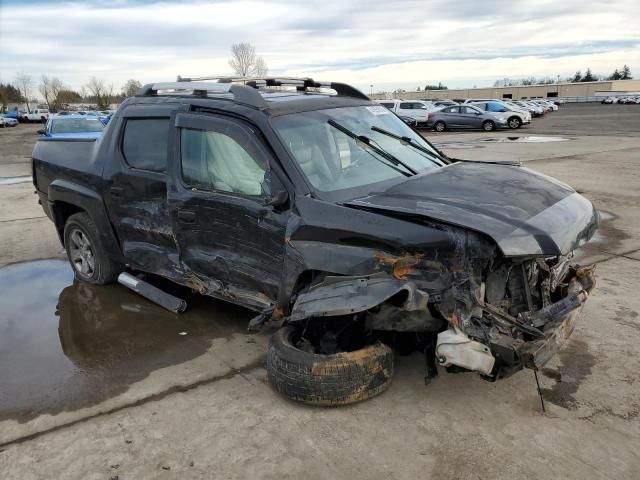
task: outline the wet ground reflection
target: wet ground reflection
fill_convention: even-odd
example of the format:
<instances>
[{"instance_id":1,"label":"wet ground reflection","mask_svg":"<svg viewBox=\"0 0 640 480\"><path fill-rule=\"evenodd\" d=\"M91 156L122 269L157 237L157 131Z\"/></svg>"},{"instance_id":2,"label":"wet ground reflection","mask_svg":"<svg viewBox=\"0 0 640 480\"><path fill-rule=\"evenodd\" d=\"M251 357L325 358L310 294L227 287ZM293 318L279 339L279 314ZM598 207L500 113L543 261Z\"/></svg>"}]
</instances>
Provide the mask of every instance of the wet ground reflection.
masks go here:
<instances>
[{"instance_id":1,"label":"wet ground reflection","mask_svg":"<svg viewBox=\"0 0 640 480\"><path fill-rule=\"evenodd\" d=\"M59 260L44 260L11 265L0 269L0 399L0 421L11 417L23 422L43 413L53 414L91 405L123 392L132 384L144 378L154 370L187 361L204 353L210 346L213 339L245 332L251 313L238 307L196 295L189 297L189 310L181 315L172 314L118 285L95 286L76 281L67 262Z\"/></svg>"}]
</instances>

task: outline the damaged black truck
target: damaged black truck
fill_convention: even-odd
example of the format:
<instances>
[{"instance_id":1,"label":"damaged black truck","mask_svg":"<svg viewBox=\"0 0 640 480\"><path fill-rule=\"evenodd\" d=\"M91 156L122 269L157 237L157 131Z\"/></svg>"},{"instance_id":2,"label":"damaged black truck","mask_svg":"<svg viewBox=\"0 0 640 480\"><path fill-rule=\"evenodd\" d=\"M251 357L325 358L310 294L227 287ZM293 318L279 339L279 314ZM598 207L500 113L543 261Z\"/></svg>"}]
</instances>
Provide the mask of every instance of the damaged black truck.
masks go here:
<instances>
[{"instance_id":1,"label":"damaged black truck","mask_svg":"<svg viewBox=\"0 0 640 480\"><path fill-rule=\"evenodd\" d=\"M426 354L426 382L435 377L439 365L451 371L475 371L490 381L503 378L523 368L540 369L565 342L594 286L594 270L572 264L573 252L591 238L600 220L592 204L569 186L514 163L462 161L448 158L391 112L348 85L303 79L217 79L213 81L191 81L151 84L123 103L98 141L39 138L33 153L33 178L42 207L54 223L78 280L100 284L112 282L123 272L154 274L207 295L239 304L257 312L249 327L281 326L271 338L267 358L268 378L277 390L295 400L322 405L337 405L366 399L386 389L393 374L393 351L419 350Z\"/></svg>"}]
</instances>

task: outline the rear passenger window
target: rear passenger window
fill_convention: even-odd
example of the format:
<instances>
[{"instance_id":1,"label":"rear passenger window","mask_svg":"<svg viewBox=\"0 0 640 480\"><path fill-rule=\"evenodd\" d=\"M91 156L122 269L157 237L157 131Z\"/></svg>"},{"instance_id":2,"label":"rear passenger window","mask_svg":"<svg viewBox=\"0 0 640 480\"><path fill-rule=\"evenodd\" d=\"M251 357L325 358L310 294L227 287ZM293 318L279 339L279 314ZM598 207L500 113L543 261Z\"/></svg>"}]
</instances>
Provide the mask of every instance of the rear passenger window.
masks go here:
<instances>
[{"instance_id":1,"label":"rear passenger window","mask_svg":"<svg viewBox=\"0 0 640 480\"><path fill-rule=\"evenodd\" d=\"M125 126L122 146L123 154L128 165L134 168L158 172L165 172L167 161L167 146L169 130L169 118L147 118L145 119L128 119Z\"/></svg>"},{"instance_id":2,"label":"rear passenger window","mask_svg":"<svg viewBox=\"0 0 640 480\"><path fill-rule=\"evenodd\" d=\"M405 103L400 103L400 109L413 109L413 103L407 102L403 102Z\"/></svg>"}]
</instances>

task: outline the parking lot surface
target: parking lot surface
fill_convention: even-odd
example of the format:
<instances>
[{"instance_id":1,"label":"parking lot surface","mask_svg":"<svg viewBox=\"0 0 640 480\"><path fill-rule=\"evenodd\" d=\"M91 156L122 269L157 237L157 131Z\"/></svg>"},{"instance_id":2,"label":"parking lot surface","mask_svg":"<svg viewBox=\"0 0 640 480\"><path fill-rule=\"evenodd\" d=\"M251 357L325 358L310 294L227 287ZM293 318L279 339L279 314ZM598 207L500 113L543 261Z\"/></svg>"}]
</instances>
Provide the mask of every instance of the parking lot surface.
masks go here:
<instances>
[{"instance_id":1,"label":"parking lot surface","mask_svg":"<svg viewBox=\"0 0 640 480\"><path fill-rule=\"evenodd\" d=\"M361 404L333 409L307 407L283 399L267 384L263 357L270 332L245 333L251 312L206 298L189 297L190 309L181 316L172 315L117 285L98 287L75 283L52 224L45 218L29 181L29 157L39 125L24 125L0 130L0 404L0 472L3 478L119 478L307 478L311 479L520 478L635 479L640 468L640 357L640 298L637 294L640 260L640 105L566 105L518 131L424 134L452 157L488 160L521 160L524 165L572 185L602 212L602 226L595 239L578 254L582 264L597 263L598 284L571 339L541 373L540 380L546 410L543 414L531 370L492 384L473 374L449 374L443 371L431 385L425 387L423 356L397 356L394 383L385 394Z\"/></svg>"}]
</instances>

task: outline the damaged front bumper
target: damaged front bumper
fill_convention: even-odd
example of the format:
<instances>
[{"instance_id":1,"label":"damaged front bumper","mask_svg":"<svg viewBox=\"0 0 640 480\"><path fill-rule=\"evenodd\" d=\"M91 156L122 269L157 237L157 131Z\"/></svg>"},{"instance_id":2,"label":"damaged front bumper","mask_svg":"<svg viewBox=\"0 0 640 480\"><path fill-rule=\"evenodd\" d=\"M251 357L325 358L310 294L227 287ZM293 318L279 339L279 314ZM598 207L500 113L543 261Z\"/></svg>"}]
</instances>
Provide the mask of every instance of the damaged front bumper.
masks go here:
<instances>
[{"instance_id":1,"label":"damaged front bumper","mask_svg":"<svg viewBox=\"0 0 640 480\"><path fill-rule=\"evenodd\" d=\"M539 369L553 357L573 332L581 311L595 285L594 267L566 266L560 278L550 280L557 285L563 295L545 307L513 316L502 309L479 301L473 309L477 321L492 326L483 331L482 335L458 321L454 322L438 314L438 297L418 288L413 281L400 279L383 272L365 276L345 276L327 277L298 296L288 321L293 323L325 317L335 317L347 315L362 316L369 330L423 333L434 337L435 349L426 351L439 365L459 371L475 371L490 380L506 377L523 368Z\"/></svg>"}]
</instances>

